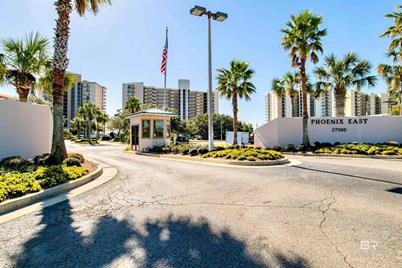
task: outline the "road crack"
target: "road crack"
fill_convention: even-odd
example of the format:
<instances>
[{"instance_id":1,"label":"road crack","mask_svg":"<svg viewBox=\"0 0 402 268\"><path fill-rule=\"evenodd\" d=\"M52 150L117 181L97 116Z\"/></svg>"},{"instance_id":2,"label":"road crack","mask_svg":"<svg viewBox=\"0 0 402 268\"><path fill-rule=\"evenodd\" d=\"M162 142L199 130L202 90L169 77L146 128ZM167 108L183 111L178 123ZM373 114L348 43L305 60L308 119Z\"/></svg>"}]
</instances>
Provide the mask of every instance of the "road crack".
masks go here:
<instances>
[{"instance_id":1,"label":"road crack","mask_svg":"<svg viewBox=\"0 0 402 268\"><path fill-rule=\"evenodd\" d=\"M328 211L332 208L330 207L337 202L336 196L334 195L335 189L332 189L330 193L330 197L325 198L321 200L319 206L318 204L318 209L321 211L322 215L322 219L319 225L319 229L322 234L326 239L328 241L333 245L338 254L340 254L343 258L344 263L349 267L353 268L353 267L347 260L347 255L342 252L334 241L328 237L327 233L324 231L323 226L327 219L327 215ZM324 202L328 200L332 200L326 205ZM321 207L324 206L324 208Z\"/></svg>"}]
</instances>

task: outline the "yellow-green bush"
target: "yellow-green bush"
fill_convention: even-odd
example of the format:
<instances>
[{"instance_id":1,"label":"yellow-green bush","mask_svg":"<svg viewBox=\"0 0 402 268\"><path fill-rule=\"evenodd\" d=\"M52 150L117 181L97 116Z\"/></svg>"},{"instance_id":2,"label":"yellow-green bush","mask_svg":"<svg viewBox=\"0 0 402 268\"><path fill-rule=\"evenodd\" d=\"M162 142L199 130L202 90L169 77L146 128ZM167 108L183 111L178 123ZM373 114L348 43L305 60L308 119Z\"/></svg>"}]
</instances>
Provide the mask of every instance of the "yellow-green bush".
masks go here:
<instances>
[{"instance_id":1,"label":"yellow-green bush","mask_svg":"<svg viewBox=\"0 0 402 268\"><path fill-rule=\"evenodd\" d=\"M76 166L56 165L58 166L40 167L36 170L37 171L20 173L6 173L0 174L0 202L4 201L4 200L17 197L22 196L28 193L37 192L44 188L47 188L61 184L71 180L74 180L88 173L86 168Z\"/></svg>"},{"instance_id":2,"label":"yellow-green bush","mask_svg":"<svg viewBox=\"0 0 402 268\"><path fill-rule=\"evenodd\" d=\"M315 153L334 154L351 154L374 155L402 155L402 148L400 144L394 143L386 143L384 144L378 144L374 145L368 144L341 144L334 146L328 146L320 148L315 150Z\"/></svg>"},{"instance_id":3,"label":"yellow-green bush","mask_svg":"<svg viewBox=\"0 0 402 268\"><path fill-rule=\"evenodd\" d=\"M273 150L269 150L253 147L245 147L247 148L229 149L222 150L216 151L212 151L202 155L203 158L221 158L244 161L245 160L252 161L256 161L257 159L262 160L275 160L284 158L284 156L279 152Z\"/></svg>"},{"instance_id":4,"label":"yellow-green bush","mask_svg":"<svg viewBox=\"0 0 402 268\"><path fill-rule=\"evenodd\" d=\"M1 202L9 198L19 197L28 193L36 192L42 189L38 181L36 181L35 176L33 172L27 172L25 173L9 173L0 175L0 202Z\"/></svg>"}]
</instances>

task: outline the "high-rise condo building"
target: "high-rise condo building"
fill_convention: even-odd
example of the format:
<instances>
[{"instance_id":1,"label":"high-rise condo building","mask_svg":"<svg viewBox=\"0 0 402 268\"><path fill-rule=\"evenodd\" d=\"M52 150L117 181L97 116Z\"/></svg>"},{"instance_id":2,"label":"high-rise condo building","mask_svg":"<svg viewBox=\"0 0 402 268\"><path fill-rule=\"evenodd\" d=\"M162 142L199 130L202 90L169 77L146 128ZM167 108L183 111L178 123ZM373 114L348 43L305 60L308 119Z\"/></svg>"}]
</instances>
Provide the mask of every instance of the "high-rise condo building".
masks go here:
<instances>
[{"instance_id":1,"label":"high-rise condo building","mask_svg":"<svg viewBox=\"0 0 402 268\"><path fill-rule=\"evenodd\" d=\"M268 91L265 96L265 114L266 112L265 118L267 122L277 118L293 117L297 117L302 116L302 94L296 93L293 99L293 105L291 99L288 95L284 96L278 96L272 91ZM307 110L310 117L315 116L316 114L315 100L309 93L307 96Z\"/></svg>"},{"instance_id":2,"label":"high-rise condo building","mask_svg":"<svg viewBox=\"0 0 402 268\"><path fill-rule=\"evenodd\" d=\"M66 120L65 126L68 127L70 126L70 121L76 117L78 113L78 109L85 103L93 103L101 110L106 111L106 87L100 85L96 82L92 82L85 80L81 80L82 78L80 74L72 74L74 77L74 81L70 88L64 92L63 99L63 115ZM51 101L51 97L44 93L43 96L45 100Z\"/></svg>"},{"instance_id":3,"label":"high-rise condo building","mask_svg":"<svg viewBox=\"0 0 402 268\"><path fill-rule=\"evenodd\" d=\"M188 120L198 115L207 113L208 94L206 91L190 90L190 80L184 79L180 79L178 82L178 88L166 88L166 107L169 109L174 109L179 115L182 120ZM164 104L164 88L145 86L143 82L133 82L131 83L123 83L122 88L122 106L123 110L126 105L128 98L135 95L143 104L163 108ZM219 99L216 92L213 96L213 113L219 113Z\"/></svg>"},{"instance_id":4,"label":"high-rise condo building","mask_svg":"<svg viewBox=\"0 0 402 268\"><path fill-rule=\"evenodd\" d=\"M345 116L355 116L374 115L384 113L388 113L392 104L385 104L384 99L386 95L382 94L380 96L374 93L366 93L355 90L351 90L346 92L345 111ZM302 105L301 94L296 94L293 103L293 110L292 108L290 96L279 97L272 91L266 93L265 98L265 114L266 121L270 121L276 118L291 117L298 117L302 116ZM313 96L308 95L307 102L308 113L310 117L328 117L335 116L335 97L332 91L321 93L319 97L314 99ZM384 110L385 105L388 110Z\"/></svg>"}]
</instances>

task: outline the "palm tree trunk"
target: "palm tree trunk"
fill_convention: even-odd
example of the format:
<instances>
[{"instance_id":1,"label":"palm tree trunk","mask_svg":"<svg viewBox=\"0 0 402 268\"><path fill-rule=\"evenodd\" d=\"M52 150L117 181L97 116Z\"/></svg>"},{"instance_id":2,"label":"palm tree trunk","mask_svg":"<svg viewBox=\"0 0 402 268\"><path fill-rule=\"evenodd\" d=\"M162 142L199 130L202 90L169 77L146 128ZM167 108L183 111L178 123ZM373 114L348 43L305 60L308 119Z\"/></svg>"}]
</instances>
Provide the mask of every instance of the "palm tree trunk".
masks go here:
<instances>
[{"instance_id":1,"label":"palm tree trunk","mask_svg":"<svg viewBox=\"0 0 402 268\"><path fill-rule=\"evenodd\" d=\"M66 157L67 153L64 141L63 110L62 103L64 91L64 75L68 65L68 61L67 56L69 33L70 15L72 11L72 7L71 0L58 0L55 5L58 16L56 23L54 45L53 68L53 132L51 153L57 162L61 163Z\"/></svg>"},{"instance_id":2,"label":"palm tree trunk","mask_svg":"<svg viewBox=\"0 0 402 268\"><path fill-rule=\"evenodd\" d=\"M29 86L31 85L21 85L21 84L17 86L17 92L19 96L19 101L22 102L27 102L31 87Z\"/></svg>"},{"instance_id":3,"label":"palm tree trunk","mask_svg":"<svg viewBox=\"0 0 402 268\"><path fill-rule=\"evenodd\" d=\"M346 93L346 89L337 87L334 91L335 95L335 114L337 117L341 117L345 116L345 111Z\"/></svg>"},{"instance_id":4,"label":"palm tree trunk","mask_svg":"<svg viewBox=\"0 0 402 268\"><path fill-rule=\"evenodd\" d=\"M96 138L98 141L100 136L99 133L99 126L100 125L96 124Z\"/></svg>"},{"instance_id":5,"label":"palm tree trunk","mask_svg":"<svg viewBox=\"0 0 402 268\"><path fill-rule=\"evenodd\" d=\"M309 148L310 146L309 136L308 131L308 118L309 118L308 114L307 105L306 74L305 67L306 60L307 59L303 58L301 59L300 72L301 81L302 95L302 105L303 125L303 140L304 148Z\"/></svg>"},{"instance_id":6,"label":"palm tree trunk","mask_svg":"<svg viewBox=\"0 0 402 268\"><path fill-rule=\"evenodd\" d=\"M237 90L234 90L233 93L232 103L233 107L233 134L234 132L233 139L233 145L234 145L238 144L237 140L238 118L238 99Z\"/></svg>"},{"instance_id":7,"label":"palm tree trunk","mask_svg":"<svg viewBox=\"0 0 402 268\"><path fill-rule=\"evenodd\" d=\"M88 128L88 139L90 144L92 144L91 135L91 123L89 123Z\"/></svg>"},{"instance_id":8,"label":"palm tree trunk","mask_svg":"<svg viewBox=\"0 0 402 268\"><path fill-rule=\"evenodd\" d=\"M290 95L291 103L291 117L295 117L295 113L296 115L295 110L294 99L294 95L292 95L291 97Z\"/></svg>"},{"instance_id":9,"label":"palm tree trunk","mask_svg":"<svg viewBox=\"0 0 402 268\"><path fill-rule=\"evenodd\" d=\"M400 100L399 104L400 112L400 116L402 116L402 82L400 82ZM402 74L400 74L400 81L402 81Z\"/></svg>"},{"instance_id":10,"label":"palm tree trunk","mask_svg":"<svg viewBox=\"0 0 402 268\"><path fill-rule=\"evenodd\" d=\"M80 138L80 130L81 130L79 125L78 127L77 125L77 136L79 140Z\"/></svg>"}]
</instances>

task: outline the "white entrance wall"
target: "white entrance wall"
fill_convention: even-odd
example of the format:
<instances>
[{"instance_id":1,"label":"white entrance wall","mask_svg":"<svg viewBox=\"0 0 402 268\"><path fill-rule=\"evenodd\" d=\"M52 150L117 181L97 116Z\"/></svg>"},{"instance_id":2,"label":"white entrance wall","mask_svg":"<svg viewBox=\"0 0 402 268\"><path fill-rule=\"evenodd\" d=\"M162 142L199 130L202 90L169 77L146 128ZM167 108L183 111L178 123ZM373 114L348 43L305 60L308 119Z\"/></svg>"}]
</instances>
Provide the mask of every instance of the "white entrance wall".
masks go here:
<instances>
[{"instance_id":1,"label":"white entrance wall","mask_svg":"<svg viewBox=\"0 0 402 268\"><path fill-rule=\"evenodd\" d=\"M311 144L317 141L335 143L335 142L346 143L352 142L371 143L381 143L391 141L402 143L402 116L363 116L359 117L317 117L309 118L308 127L310 140ZM298 145L302 143L302 117L296 118L279 118L271 121L261 126L255 130L255 145L272 148L277 145L283 147L290 144Z\"/></svg>"},{"instance_id":2,"label":"white entrance wall","mask_svg":"<svg viewBox=\"0 0 402 268\"><path fill-rule=\"evenodd\" d=\"M22 156L28 158L32 158L43 153L49 153L51 149L52 129L52 119L50 107L46 105L40 105L29 103L25 103L12 100L0 100L0 159L11 156Z\"/></svg>"}]
</instances>

